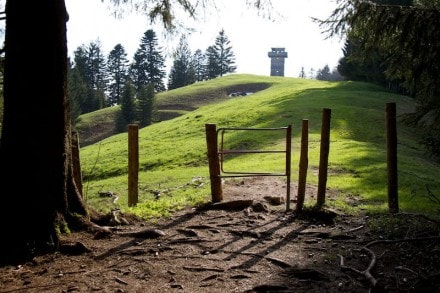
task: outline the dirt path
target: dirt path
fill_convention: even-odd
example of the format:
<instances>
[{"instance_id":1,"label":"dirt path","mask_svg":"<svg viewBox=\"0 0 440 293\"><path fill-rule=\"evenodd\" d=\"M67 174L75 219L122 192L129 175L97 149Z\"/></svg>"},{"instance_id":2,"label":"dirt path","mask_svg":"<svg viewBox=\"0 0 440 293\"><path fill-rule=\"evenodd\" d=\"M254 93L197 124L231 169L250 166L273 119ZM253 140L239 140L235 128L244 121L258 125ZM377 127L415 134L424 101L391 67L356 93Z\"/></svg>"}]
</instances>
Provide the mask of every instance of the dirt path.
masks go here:
<instances>
[{"instance_id":1,"label":"dirt path","mask_svg":"<svg viewBox=\"0 0 440 293\"><path fill-rule=\"evenodd\" d=\"M423 242L382 243L370 247L374 255L361 249L364 245L380 238L367 228L368 217L352 217L329 212L322 214L311 214L300 218L291 212L285 213L285 204L277 202L275 198L285 193L285 186L281 181L270 179L246 179L227 183L225 187L226 201L237 200L244 205L233 209L219 206L215 209L205 208L180 211L168 219L162 219L155 224L135 221L130 225L116 227L114 234L107 237L98 237L85 233L74 233L65 239L64 253L36 257L34 261L17 267L0 267L0 292L260 292L368 292L373 280L363 273L376 257L372 276L386 292L405 292L423 285L431 292L438 292L439 278L425 278L429 275L439 274L439 264L438 239ZM72 255L74 247L86 247L87 252ZM421 281L429 280L428 285Z\"/></svg>"}]
</instances>

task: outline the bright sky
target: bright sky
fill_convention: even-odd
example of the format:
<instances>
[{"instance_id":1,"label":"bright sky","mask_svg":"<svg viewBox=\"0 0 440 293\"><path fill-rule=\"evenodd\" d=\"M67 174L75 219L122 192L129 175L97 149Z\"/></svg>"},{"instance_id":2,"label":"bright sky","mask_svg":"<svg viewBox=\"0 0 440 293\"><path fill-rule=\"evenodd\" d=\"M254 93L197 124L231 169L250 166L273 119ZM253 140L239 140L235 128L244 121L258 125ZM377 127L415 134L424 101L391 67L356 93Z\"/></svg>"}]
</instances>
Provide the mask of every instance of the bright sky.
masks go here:
<instances>
[{"instance_id":1,"label":"bright sky","mask_svg":"<svg viewBox=\"0 0 440 293\"><path fill-rule=\"evenodd\" d=\"M267 54L274 47L283 47L288 54L285 64L285 76L297 78L303 66L308 75L312 67L315 71L327 65L331 68L335 67L342 56L343 41L337 38L326 40L317 24L312 21L311 17L326 19L336 7L335 0L271 0L275 10L281 14L274 21L257 15L256 11L245 8L246 0L216 0L219 11L206 16L206 20L192 26L196 30L189 36L188 41L192 52L200 48L204 53L209 46L213 45L219 32L223 28L236 58L237 73L246 73L270 76L270 59ZM131 61L143 35L149 29L153 29L157 34L159 45L167 56L171 54L180 37L166 38L162 33L161 26L152 26L146 16L132 13L126 13L123 19L118 19L113 16L107 6L108 0L103 3L99 0L65 0L70 19L67 24L67 30L69 56L73 57L74 50L82 45L87 45L91 42L99 41L106 56L119 42L127 52L127 58ZM172 61L167 61L167 72ZM189 24L185 15L182 20Z\"/></svg>"}]
</instances>

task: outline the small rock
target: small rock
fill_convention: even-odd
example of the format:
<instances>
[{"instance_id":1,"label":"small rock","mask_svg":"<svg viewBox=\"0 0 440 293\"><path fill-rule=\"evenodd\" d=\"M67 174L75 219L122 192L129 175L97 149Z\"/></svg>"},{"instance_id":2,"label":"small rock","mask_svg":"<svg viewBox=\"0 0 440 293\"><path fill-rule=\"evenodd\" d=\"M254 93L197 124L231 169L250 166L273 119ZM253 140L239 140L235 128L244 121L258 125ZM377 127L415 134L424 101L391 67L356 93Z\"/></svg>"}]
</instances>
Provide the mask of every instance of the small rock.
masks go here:
<instances>
[{"instance_id":1,"label":"small rock","mask_svg":"<svg viewBox=\"0 0 440 293\"><path fill-rule=\"evenodd\" d=\"M252 205L252 208L255 213L256 212L269 212L269 208L264 204L260 202L257 202Z\"/></svg>"}]
</instances>

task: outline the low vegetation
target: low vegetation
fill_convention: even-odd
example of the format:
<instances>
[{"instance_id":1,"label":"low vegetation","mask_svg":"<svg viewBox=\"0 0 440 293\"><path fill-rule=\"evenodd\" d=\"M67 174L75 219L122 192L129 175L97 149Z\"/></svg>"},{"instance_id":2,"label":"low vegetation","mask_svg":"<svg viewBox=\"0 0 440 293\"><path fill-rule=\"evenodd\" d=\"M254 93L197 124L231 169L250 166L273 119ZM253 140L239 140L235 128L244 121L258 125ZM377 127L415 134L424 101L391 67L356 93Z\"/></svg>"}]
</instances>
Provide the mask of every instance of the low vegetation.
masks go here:
<instances>
[{"instance_id":1,"label":"low vegetation","mask_svg":"<svg viewBox=\"0 0 440 293\"><path fill-rule=\"evenodd\" d=\"M216 124L218 128L227 127L278 127L292 125L292 181L297 180L301 135L301 121L307 118L309 122L309 162L307 182L316 186L318 179L321 121L323 108L331 108L331 123L328 188L337 195L326 201L327 205L351 214L362 210L373 213L387 211L387 166L385 116L385 104L391 102L396 103L398 119L398 169L399 203L401 210L438 216L440 207L436 195L440 193L440 166L425 155L423 148L418 143L417 132L400 121L402 115L413 111L414 101L408 97L390 93L382 88L370 84L357 82L328 82L295 78L268 77L234 74L163 93L157 96L158 107L161 113L175 111L175 118L155 123L139 130L139 204L135 207L127 207L127 154L127 133L117 134L82 147L80 152L84 186L83 193L89 205L100 211L117 209L146 218L162 216L181 208L210 201L210 187L205 130L205 124ZM257 135L253 133L230 135L225 141L229 147L284 149L283 135ZM224 162L236 170L277 170L284 167L283 156L276 157L269 155L251 155L235 157ZM100 111L83 115L79 128L97 124L106 116ZM229 93L238 91L254 92L246 96L229 97ZM311 199L306 199L306 207L315 204ZM86 134L80 132L81 145ZM116 107L105 111L117 111Z\"/></svg>"}]
</instances>

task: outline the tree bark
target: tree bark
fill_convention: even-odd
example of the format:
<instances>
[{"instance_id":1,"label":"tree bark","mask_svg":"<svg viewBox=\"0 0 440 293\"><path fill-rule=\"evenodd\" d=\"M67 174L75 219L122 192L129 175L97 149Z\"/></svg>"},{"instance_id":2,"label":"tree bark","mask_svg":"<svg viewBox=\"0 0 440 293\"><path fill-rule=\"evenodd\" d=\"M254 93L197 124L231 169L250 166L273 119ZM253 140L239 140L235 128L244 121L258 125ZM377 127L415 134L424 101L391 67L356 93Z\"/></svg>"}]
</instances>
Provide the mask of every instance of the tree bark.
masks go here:
<instances>
[{"instance_id":1,"label":"tree bark","mask_svg":"<svg viewBox=\"0 0 440 293\"><path fill-rule=\"evenodd\" d=\"M6 263L23 261L38 253L56 249L58 236L55 231L59 214L66 220L73 213L87 216L87 211L74 180L71 150L71 134L67 94L67 49L66 22L68 18L64 0L29 1L25 0L7 0L6 5L5 59L4 86L4 117L0 150L0 231L1 235L0 263Z\"/></svg>"}]
</instances>

